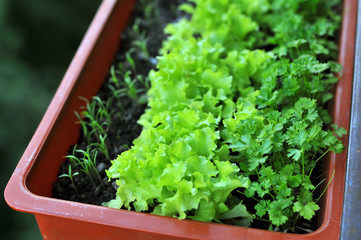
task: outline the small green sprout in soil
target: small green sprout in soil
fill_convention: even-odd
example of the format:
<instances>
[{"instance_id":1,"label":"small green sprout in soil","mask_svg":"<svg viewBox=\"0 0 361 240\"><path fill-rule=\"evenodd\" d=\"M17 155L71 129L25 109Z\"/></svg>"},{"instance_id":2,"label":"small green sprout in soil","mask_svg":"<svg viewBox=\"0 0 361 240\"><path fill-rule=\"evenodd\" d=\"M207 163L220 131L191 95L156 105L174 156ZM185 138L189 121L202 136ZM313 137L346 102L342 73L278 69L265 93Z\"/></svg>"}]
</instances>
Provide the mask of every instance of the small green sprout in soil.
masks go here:
<instances>
[{"instance_id":1,"label":"small green sprout in soil","mask_svg":"<svg viewBox=\"0 0 361 240\"><path fill-rule=\"evenodd\" d=\"M71 182L73 187L74 187L74 190L77 196L79 196L79 195L78 191L74 182L74 176L76 176L80 173L76 172L72 172L72 168L71 166L73 165L69 164L68 171L68 173L65 173L61 175L59 175L59 179L60 178L66 177L69 178Z\"/></svg>"}]
</instances>

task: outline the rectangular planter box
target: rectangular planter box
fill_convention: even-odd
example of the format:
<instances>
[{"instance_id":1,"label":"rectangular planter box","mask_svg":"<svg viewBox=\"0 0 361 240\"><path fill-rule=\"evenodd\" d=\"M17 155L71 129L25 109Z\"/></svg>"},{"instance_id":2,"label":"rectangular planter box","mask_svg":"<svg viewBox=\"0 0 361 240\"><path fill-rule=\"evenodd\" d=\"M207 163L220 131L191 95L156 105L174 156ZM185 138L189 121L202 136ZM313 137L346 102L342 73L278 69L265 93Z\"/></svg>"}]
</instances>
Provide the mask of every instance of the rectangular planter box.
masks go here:
<instances>
[{"instance_id":1,"label":"rectangular planter box","mask_svg":"<svg viewBox=\"0 0 361 240\"><path fill-rule=\"evenodd\" d=\"M16 210L34 214L44 239L158 239L276 239L280 240L325 239L338 239L340 235L343 197L346 167L347 149L341 155L330 154L324 167L329 169L329 178L335 168L334 178L325 195L319 215L319 229L313 233L301 235L276 232L211 223L198 222L129 211L112 209L104 207L61 200L51 198L52 183L56 180L59 168L69 147L77 142L80 135L80 126L74 123L77 121L74 111L79 111L84 102L78 98L81 96L89 99L96 94L107 74L111 63L119 46L119 37L130 15L134 0L103 0L101 5L71 64L62 81L46 113L13 174L5 190L5 198L8 204ZM357 0L344 0L342 29L341 33L339 61L344 67L341 78L337 86L332 110L335 124L349 130L353 69L356 21L357 17ZM346 147L348 143L348 136L344 136L342 140Z\"/></svg>"}]
</instances>

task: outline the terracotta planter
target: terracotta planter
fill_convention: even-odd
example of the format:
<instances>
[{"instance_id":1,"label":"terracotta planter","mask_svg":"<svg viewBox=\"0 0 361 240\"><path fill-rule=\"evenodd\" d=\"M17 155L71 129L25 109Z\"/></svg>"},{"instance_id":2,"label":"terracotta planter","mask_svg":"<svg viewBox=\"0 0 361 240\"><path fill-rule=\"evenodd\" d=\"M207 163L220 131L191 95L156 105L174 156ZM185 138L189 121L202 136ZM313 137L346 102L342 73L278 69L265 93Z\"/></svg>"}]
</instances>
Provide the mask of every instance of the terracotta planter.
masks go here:
<instances>
[{"instance_id":1,"label":"terracotta planter","mask_svg":"<svg viewBox=\"0 0 361 240\"><path fill-rule=\"evenodd\" d=\"M325 166L330 169L329 173L335 172L334 178L327 191L320 216L318 230L310 234L298 235L225 225L192 221L115 209L55 199L51 198L52 184L56 179L64 154L71 145L76 143L80 133L80 126L75 124L76 120L74 113L83 103L79 96L85 97L89 99L97 92L107 74L108 70L119 44L119 36L123 29L130 14L133 0L104 0L73 60L40 125L20 161L5 190L5 197L8 204L16 210L34 214L44 239L188 239L285 239L289 240L298 239L338 239L340 235L343 196L345 180L347 149L341 154L330 155ZM344 67L340 81L337 86L333 109L334 113L334 123L349 130L350 108L352 83L357 6L357 0L345 0L339 60ZM347 147L348 141L348 136L344 136L343 142Z\"/></svg>"}]
</instances>

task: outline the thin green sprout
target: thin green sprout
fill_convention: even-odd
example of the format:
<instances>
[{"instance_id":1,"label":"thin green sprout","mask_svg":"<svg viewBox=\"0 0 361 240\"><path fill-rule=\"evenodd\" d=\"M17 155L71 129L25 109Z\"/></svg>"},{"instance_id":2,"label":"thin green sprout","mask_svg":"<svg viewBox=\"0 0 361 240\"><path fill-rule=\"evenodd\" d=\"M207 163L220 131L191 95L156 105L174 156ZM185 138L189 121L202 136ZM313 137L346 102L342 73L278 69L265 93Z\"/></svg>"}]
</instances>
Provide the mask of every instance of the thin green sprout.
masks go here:
<instances>
[{"instance_id":1,"label":"thin green sprout","mask_svg":"<svg viewBox=\"0 0 361 240\"><path fill-rule=\"evenodd\" d=\"M74 181L73 177L78 175L80 173L76 172L72 172L72 168L70 163L69 165L68 172L67 174L65 173L59 176L59 178L61 178L65 177L69 178L71 182L73 187L74 187L74 190L78 198L79 196L79 194L75 184Z\"/></svg>"}]
</instances>

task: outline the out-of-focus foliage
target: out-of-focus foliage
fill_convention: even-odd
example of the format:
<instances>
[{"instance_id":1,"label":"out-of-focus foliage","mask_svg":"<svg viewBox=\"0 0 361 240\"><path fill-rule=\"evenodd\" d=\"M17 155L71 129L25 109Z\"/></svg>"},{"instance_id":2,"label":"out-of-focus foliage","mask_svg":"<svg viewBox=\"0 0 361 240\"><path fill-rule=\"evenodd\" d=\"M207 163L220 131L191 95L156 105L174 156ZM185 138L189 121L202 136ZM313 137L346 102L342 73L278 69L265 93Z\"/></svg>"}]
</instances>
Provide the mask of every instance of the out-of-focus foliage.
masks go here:
<instances>
[{"instance_id":1,"label":"out-of-focus foliage","mask_svg":"<svg viewBox=\"0 0 361 240\"><path fill-rule=\"evenodd\" d=\"M86 0L63 0L59 1L43 0L0 0L0 88L2 92L0 96L0 150L1 158L0 163L1 189L3 190L19 159L42 117L49 103L87 28L101 0L90 1ZM41 238L35 221L32 216L15 212L8 207L3 199L0 208L1 219L0 230L2 239L24 239L28 240Z\"/></svg>"}]
</instances>

